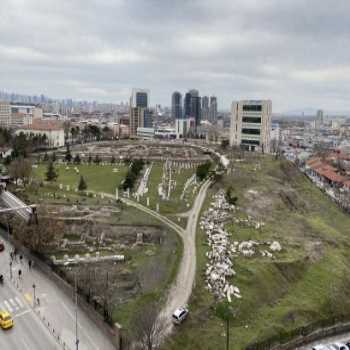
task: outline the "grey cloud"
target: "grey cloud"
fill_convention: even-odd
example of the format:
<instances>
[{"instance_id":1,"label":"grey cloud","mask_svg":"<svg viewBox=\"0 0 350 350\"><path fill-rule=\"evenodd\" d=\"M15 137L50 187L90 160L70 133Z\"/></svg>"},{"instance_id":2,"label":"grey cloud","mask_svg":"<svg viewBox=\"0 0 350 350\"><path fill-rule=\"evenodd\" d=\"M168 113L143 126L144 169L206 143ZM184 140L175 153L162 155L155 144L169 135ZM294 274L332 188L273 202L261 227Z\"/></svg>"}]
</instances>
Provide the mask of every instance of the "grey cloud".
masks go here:
<instances>
[{"instance_id":1,"label":"grey cloud","mask_svg":"<svg viewBox=\"0 0 350 350\"><path fill-rule=\"evenodd\" d=\"M331 1L301 0L129 0L2 0L0 23L0 88L26 93L45 93L51 96L80 98L114 102L126 99L132 86L145 87L151 90L152 103L169 104L172 91L196 87L204 94L217 94L221 109L228 109L232 100L239 98L272 98L275 112L311 106L329 109L350 108L347 96L350 67L349 60L350 56L348 22L350 3L344 0Z\"/></svg>"}]
</instances>

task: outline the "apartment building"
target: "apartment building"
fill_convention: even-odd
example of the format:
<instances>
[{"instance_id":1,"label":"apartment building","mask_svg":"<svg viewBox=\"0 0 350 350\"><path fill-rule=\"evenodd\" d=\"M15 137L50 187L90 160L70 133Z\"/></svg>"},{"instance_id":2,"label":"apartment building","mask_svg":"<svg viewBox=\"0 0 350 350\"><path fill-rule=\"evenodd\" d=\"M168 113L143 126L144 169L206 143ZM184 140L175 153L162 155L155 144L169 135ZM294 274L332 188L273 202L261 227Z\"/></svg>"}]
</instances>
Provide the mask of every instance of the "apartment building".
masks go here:
<instances>
[{"instance_id":1,"label":"apartment building","mask_svg":"<svg viewBox=\"0 0 350 350\"><path fill-rule=\"evenodd\" d=\"M10 103L8 102L4 102L0 101L0 127L10 127L11 121L11 110Z\"/></svg>"},{"instance_id":2,"label":"apartment building","mask_svg":"<svg viewBox=\"0 0 350 350\"><path fill-rule=\"evenodd\" d=\"M270 133L271 125L272 103L270 100L244 100L232 103L231 118L230 141L230 146L239 146L247 150L253 151L270 152Z\"/></svg>"}]
</instances>

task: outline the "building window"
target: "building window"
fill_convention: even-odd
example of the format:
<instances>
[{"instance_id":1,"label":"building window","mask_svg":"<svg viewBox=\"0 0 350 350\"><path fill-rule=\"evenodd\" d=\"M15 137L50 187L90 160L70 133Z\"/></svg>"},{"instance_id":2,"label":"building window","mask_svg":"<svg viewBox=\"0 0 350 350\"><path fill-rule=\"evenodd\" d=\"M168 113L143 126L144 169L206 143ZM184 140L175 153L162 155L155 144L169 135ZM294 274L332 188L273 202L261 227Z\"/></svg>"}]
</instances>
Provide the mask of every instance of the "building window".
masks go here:
<instances>
[{"instance_id":1,"label":"building window","mask_svg":"<svg viewBox=\"0 0 350 350\"><path fill-rule=\"evenodd\" d=\"M243 105L243 111L260 112L262 111L262 105Z\"/></svg>"},{"instance_id":2,"label":"building window","mask_svg":"<svg viewBox=\"0 0 350 350\"><path fill-rule=\"evenodd\" d=\"M261 117L243 117L242 120L243 122L248 123L256 123L261 124Z\"/></svg>"},{"instance_id":3,"label":"building window","mask_svg":"<svg viewBox=\"0 0 350 350\"><path fill-rule=\"evenodd\" d=\"M241 144L254 145L260 145L260 142L256 140L244 140L244 138L241 142Z\"/></svg>"},{"instance_id":4,"label":"building window","mask_svg":"<svg viewBox=\"0 0 350 350\"><path fill-rule=\"evenodd\" d=\"M261 131L260 133L260 129L251 129L243 128L242 131L243 134L254 135L260 135Z\"/></svg>"}]
</instances>

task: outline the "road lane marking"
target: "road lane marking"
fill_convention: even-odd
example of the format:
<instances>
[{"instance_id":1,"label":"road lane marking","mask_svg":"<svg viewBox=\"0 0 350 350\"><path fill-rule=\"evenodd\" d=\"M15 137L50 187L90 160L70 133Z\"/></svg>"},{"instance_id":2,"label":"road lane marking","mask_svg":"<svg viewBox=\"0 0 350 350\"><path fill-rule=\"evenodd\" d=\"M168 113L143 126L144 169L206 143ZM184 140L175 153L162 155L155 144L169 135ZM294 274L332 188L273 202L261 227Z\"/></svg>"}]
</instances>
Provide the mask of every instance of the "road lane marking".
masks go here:
<instances>
[{"instance_id":1,"label":"road lane marking","mask_svg":"<svg viewBox=\"0 0 350 350\"><path fill-rule=\"evenodd\" d=\"M20 307L21 308L25 307L24 306L20 299L17 297L15 297L15 299L17 303Z\"/></svg>"},{"instance_id":2,"label":"road lane marking","mask_svg":"<svg viewBox=\"0 0 350 350\"><path fill-rule=\"evenodd\" d=\"M12 298L10 299L9 300L10 303L16 311L18 311L20 307L16 304Z\"/></svg>"},{"instance_id":3,"label":"road lane marking","mask_svg":"<svg viewBox=\"0 0 350 350\"><path fill-rule=\"evenodd\" d=\"M9 312L13 312L13 310L9 303L6 301L4 301L4 303L6 307Z\"/></svg>"},{"instance_id":4,"label":"road lane marking","mask_svg":"<svg viewBox=\"0 0 350 350\"><path fill-rule=\"evenodd\" d=\"M12 318L17 318L29 313L30 313L33 311L30 309L27 310L22 312L22 313L17 314Z\"/></svg>"}]
</instances>

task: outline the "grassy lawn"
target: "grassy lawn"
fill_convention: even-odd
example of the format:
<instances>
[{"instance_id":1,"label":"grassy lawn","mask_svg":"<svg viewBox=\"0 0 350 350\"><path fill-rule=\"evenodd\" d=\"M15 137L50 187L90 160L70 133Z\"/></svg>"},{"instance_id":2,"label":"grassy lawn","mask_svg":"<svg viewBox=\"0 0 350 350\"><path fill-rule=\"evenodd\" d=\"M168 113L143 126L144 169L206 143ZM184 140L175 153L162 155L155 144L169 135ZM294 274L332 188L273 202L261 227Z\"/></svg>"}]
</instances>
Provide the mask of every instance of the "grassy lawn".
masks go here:
<instances>
[{"instance_id":1,"label":"grassy lawn","mask_svg":"<svg viewBox=\"0 0 350 350\"><path fill-rule=\"evenodd\" d=\"M234 172L226 176L210 190L205 206L209 205L211 196L221 188L233 187L238 200L239 211L231 215L244 217L248 215L264 222L265 226L260 230L250 227L245 227L231 221L226 224L226 228L232 235L233 242L252 239L260 241L269 240L278 240L284 249L272 259L257 255L250 258L241 257L233 258L234 268L237 274L231 281L241 289L242 299L234 299L232 305L236 315L231 325L230 340L230 349L244 349L253 342L260 341L327 318L350 314L350 257L349 252L350 216L344 213L303 175L288 162L275 160L267 156L252 162L236 163ZM207 261L205 254L208 249L204 232L198 229L197 242L197 272L196 285L190 301L191 316L187 321L164 346L165 350L193 349L204 350L225 348L225 323L215 316L216 301L204 287L204 273Z\"/></svg>"},{"instance_id":2,"label":"grassy lawn","mask_svg":"<svg viewBox=\"0 0 350 350\"><path fill-rule=\"evenodd\" d=\"M60 183L65 186L69 185L73 191L78 185L81 174L86 182L89 190L114 194L116 189L125 177L127 170L127 166L104 165L106 166L92 164L90 165L85 164L76 166L79 170L79 175L74 171L75 165L70 165L68 170L66 169L66 165L62 165L56 164L55 167L59 175L56 181L57 187ZM45 174L47 170L47 164L40 164L38 167L33 169L33 176L40 179L43 181L45 180ZM118 172L113 172L114 168L118 169Z\"/></svg>"},{"instance_id":3,"label":"grassy lawn","mask_svg":"<svg viewBox=\"0 0 350 350\"><path fill-rule=\"evenodd\" d=\"M148 186L148 193L143 196L139 201L146 206L148 196L150 199L150 208L155 210L158 202L160 213L166 215L170 215L187 211L191 206L193 202L194 196L192 192L193 186L188 189L184 198L182 199L181 197L186 181L194 174L195 170L194 168L188 169L180 169L180 171L175 170L172 175L172 179L176 181L176 188L171 192L169 200L162 200L158 192L158 185L162 182L163 170L163 163L154 163L150 174Z\"/></svg>"}]
</instances>

